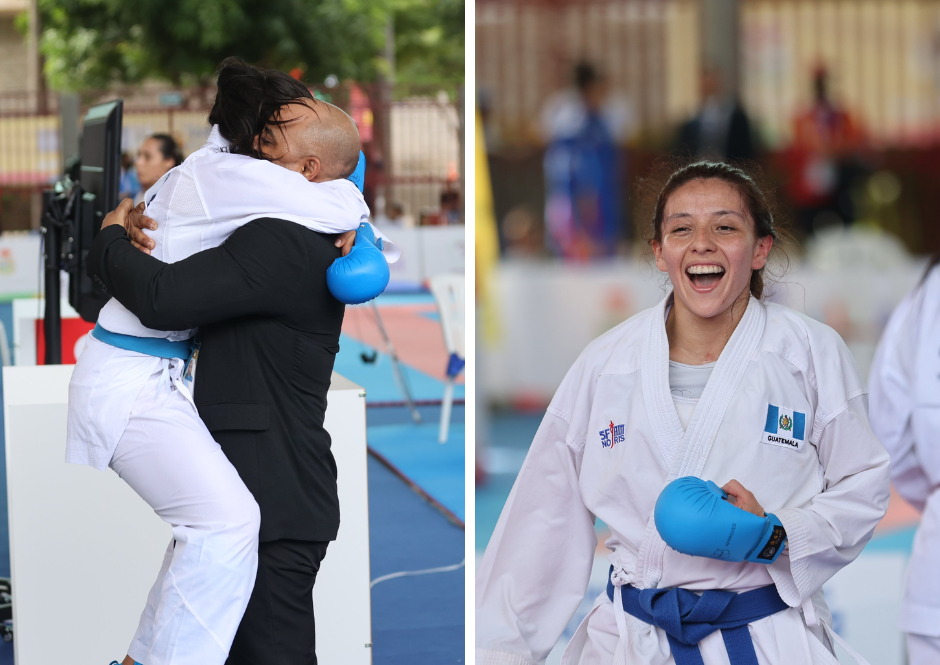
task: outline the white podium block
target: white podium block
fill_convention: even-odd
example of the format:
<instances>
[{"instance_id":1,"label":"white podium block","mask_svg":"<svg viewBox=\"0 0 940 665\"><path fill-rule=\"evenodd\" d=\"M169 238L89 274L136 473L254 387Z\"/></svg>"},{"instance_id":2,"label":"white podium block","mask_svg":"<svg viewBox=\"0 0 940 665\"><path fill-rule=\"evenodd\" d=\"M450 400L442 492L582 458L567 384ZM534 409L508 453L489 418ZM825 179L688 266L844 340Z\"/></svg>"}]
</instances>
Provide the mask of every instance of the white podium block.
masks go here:
<instances>
[{"instance_id":1,"label":"white podium block","mask_svg":"<svg viewBox=\"0 0 940 665\"><path fill-rule=\"evenodd\" d=\"M115 473L64 463L68 383L74 366L3 367L4 402L14 622L14 644L16 665L101 664L124 658L172 531ZM338 469L342 520L338 540L330 545L315 584L317 651L322 664L370 665L371 661L371 628L367 474L364 390L334 373L326 417Z\"/></svg>"}]
</instances>

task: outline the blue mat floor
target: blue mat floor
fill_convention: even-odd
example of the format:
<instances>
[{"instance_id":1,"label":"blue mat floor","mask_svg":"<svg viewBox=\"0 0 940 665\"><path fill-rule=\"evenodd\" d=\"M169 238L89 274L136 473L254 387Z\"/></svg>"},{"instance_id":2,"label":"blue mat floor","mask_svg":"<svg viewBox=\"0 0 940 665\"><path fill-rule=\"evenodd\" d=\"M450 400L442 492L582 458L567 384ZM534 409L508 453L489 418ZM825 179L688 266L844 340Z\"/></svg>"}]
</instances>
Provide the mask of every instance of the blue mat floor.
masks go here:
<instances>
[{"instance_id":1,"label":"blue mat floor","mask_svg":"<svg viewBox=\"0 0 940 665\"><path fill-rule=\"evenodd\" d=\"M485 482L475 489L475 549L479 554L484 551L494 530L501 511L508 497L516 476L544 414L542 413L496 412L490 416L488 431L476 434L479 438L487 443L487 448L478 453L477 459L488 471Z\"/></svg>"},{"instance_id":2,"label":"blue mat floor","mask_svg":"<svg viewBox=\"0 0 940 665\"><path fill-rule=\"evenodd\" d=\"M453 408L448 440L444 445L437 442L440 413L440 407L420 408L423 422L419 425L414 423L405 409L372 408L368 410L367 438L369 447L381 455L432 497L461 519L465 520L465 453L464 406L458 405ZM381 413L390 410L395 413Z\"/></svg>"},{"instance_id":3,"label":"blue mat floor","mask_svg":"<svg viewBox=\"0 0 940 665\"><path fill-rule=\"evenodd\" d=\"M372 592L373 665L440 665L464 662L465 566L454 571L396 578L377 583ZM410 489L382 464L370 456L369 471L371 576L373 580L389 573L443 567L459 563L464 559L464 530L451 523L439 512Z\"/></svg>"}]
</instances>

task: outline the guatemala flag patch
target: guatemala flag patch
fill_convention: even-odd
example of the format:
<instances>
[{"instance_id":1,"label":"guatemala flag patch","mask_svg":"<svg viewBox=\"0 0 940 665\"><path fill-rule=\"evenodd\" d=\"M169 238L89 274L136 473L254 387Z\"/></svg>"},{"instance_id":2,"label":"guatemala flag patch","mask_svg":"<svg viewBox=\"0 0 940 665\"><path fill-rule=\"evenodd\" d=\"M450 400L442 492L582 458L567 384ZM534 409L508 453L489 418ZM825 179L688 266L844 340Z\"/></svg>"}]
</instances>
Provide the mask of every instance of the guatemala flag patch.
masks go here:
<instances>
[{"instance_id":1,"label":"guatemala flag patch","mask_svg":"<svg viewBox=\"0 0 940 665\"><path fill-rule=\"evenodd\" d=\"M801 450L806 440L806 414L785 407L769 404L762 438L762 442L795 450Z\"/></svg>"}]
</instances>

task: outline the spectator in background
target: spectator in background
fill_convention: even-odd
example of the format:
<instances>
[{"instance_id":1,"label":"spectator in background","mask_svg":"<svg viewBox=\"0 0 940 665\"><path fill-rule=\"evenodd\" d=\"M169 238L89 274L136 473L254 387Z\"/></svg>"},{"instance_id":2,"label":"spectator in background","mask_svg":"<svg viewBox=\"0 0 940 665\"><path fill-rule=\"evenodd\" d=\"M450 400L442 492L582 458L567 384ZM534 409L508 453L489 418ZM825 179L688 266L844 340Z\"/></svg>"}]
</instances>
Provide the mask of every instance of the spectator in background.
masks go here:
<instances>
[{"instance_id":1,"label":"spectator in background","mask_svg":"<svg viewBox=\"0 0 940 665\"><path fill-rule=\"evenodd\" d=\"M572 259L585 259L616 254L620 240L628 238L628 225L621 196L624 178L624 167L618 142L624 140L632 127L632 114L627 100L607 95L606 84L592 64L580 63L574 69L574 88L558 92L547 100L541 113L541 127L548 145L544 160L546 184L546 201L545 214L549 245L555 254Z\"/></svg>"},{"instance_id":2,"label":"spectator in background","mask_svg":"<svg viewBox=\"0 0 940 665\"><path fill-rule=\"evenodd\" d=\"M405 209L402 203L393 201L389 201L385 203L383 212L379 212L375 217L374 222L377 226L382 228L391 227L413 226L413 220L410 225L405 218Z\"/></svg>"},{"instance_id":3,"label":"spectator in background","mask_svg":"<svg viewBox=\"0 0 940 665\"><path fill-rule=\"evenodd\" d=\"M673 152L699 160L731 161L755 159L757 155L749 118L737 97L726 92L720 73L715 69L709 68L702 71L700 80L701 106L699 113L682 125L677 136Z\"/></svg>"},{"instance_id":4,"label":"spectator in background","mask_svg":"<svg viewBox=\"0 0 940 665\"><path fill-rule=\"evenodd\" d=\"M135 164L141 190L134 199L135 206L142 201L145 193L150 188L164 175L171 169L183 162L183 156L181 150L175 139L167 134L154 134L145 140L139 150Z\"/></svg>"},{"instance_id":5,"label":"spectator in background","mask_svg":"<svg viewBox=\"0 0 940 665\"><path fill-rule=\"evenodd\" d=\"M123 152L121 158L120 181L120 188L119 199L130 198L136 198L141 188L134 166L134 160L130 152Z\"/></svg>"},{"instance_id":6,"label":"spectator in background","mask_svg":"<svg viewBox=\"0 0 940 665\"><path fill-rule=\"evenodd\" d=\"M790 157L790 195L798 210L801 227L806 234L829 223L852 223L855 213L850 191L852 184L863 172L860 158L864 140L861 130L848 112L840 107L829 96L829 73L821 66L815 69L813 76L814 101L811 107L794 118L794 141Z\"/></svg>"}]
</instances>

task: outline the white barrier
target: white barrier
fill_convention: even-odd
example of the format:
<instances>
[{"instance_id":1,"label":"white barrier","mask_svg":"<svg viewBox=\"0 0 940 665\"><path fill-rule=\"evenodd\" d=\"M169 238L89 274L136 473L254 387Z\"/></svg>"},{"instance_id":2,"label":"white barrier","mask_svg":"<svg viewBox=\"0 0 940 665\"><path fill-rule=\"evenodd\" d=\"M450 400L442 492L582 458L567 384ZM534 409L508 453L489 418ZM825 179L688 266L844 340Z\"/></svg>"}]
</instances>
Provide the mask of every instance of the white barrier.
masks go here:
<instances>
[{"instance_id":1,"label":"white barrier","mask_svg":"<svg viewBox=\"0 0 940 665\"><path fill-rule=\"evenodd\" d=\"M498 337L495 343L481 348L477 356L478 374L489 398L502 402L524 397L547 403L574 361L590 341L631 316L654 305L669 291L668 279L647 261L626 261L584 266L518 259L501 261L494 277L492 293L496 302ZM891 269L873 270L864 266L825 273L795 264L780 283L768 286L771 301L784 304L830 325L842 335L866 377L878 338L892 310L920 279L925 263L921 259Z\"/></svg>"},{"instance_id":2,"label":"white barrier","mask_svg":"<svg viewBox=\"0 0 940 665\"><path fill-rule=\"evenodd\" d=\"M432 275L444 272L464 272L466 227L462 225L448 226L429 226L410 228L391 226L380 227L402 248L402 258L390 267L392 281L422 283ZM42 276L40 268L40 238L38 234L0 234L0 300L34 296L40 293ZM68 293L67 276L63 275L62 285L63 293Z\"/></svg>"},{"instance_id":3,"label":"white barrier","mask_svg":"<svg viewBox=\"0 0 940 665\"><path fill-rule=\"evenodd\" d=\"M39 234L18 232L0 234L0 299L7 300L15 297L36 295L39 291L42 277L40 268L41 254L41 240Z\"/></svg>"},{"instance_id":4,"label":"white barrier","mask_svg":"<svg viewBox=\"0 0 940 665\"><path fill-rule=\"evenodd\" d=\"M465 236L466 228L462 225L457 226L430 226L410 228L391 226L379 227L402 249L402 257L395 263L390 265L390 277L393 282L423 283L433 275L448 272L464 273L465 259Z\"/></svg>"},{"instance_id":5,"label":"white barrier","mask_svg":"<svg viewBox=\"0 0 940 665\"><path fill-rule=\"evenodd\" d=\"M64 463L68 383L74 366L4 367L3 382L16 663L20 665L59 665L63 663L106 663L124 656L172 532L116 474ZM338 473L342 521L337 541L330 545L315 586L317 652L323 664L369 665L371 661L371 626L368 503L364 389L334 373L325 424L332 438Z\"/></svg>"}]
</instances>

